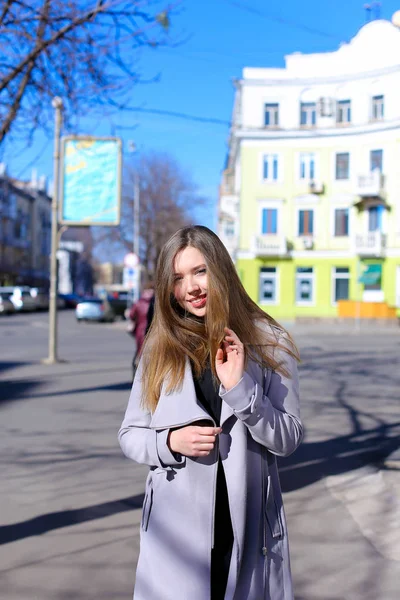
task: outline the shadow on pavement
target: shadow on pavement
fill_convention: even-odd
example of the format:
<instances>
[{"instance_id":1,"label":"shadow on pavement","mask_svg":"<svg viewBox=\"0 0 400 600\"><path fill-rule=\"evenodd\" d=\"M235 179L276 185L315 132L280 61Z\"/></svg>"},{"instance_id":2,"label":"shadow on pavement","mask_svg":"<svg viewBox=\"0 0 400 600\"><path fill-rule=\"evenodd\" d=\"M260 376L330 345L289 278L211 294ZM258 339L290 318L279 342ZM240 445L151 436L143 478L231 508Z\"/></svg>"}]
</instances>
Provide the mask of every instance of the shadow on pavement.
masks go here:
<instances>
[{"instance_id":1,"label":"shadow on pavement","mask_svg":"<svg viewBox=\"0 0 400 600\"><path fill-rule=\"evenodd\" d=\"M367 409L358 409L349 402L348 386L345 380L340 381L340 374L337 372L337 381L333 401L333 405L346 415L352 427L352 433L345 435L340 435L323 441L311 442L304 441L295 453L289 457L278 460L282 490L288 492L305 487L327 476L341 474L372 463L380 463L400 447L400 421L390 422ZM367 365L362 368L358 361L351 361L352 373L359 366L359 374L371 375ZM376 426L367 428L362 425L365 419L372 420ZM397 362L386 360L386 364L392 365L394 378L396 374ZM393 414L399 416L395 408ZM324 360L328 357L325 353Z\"/></svg>"},{"instance_id":2,"label":"shadow on pavement","mask_svg":"<svg viewBox=\"0 0 400 600\"><path fill-rule=\"evenodd\" d=\"M284 459L278 459L282 491L288 492L308 486L328 476L344 473L361 467L368 464L380 462L384 460L400 446L398 435L393 435L400 425L400 421L391 425L385 425L374 429L370 429L320 442L304 442L292 456Z\"/></svg>"},{"instance_id":3,"label":"shadow on pavement","mask_svg":"<svg viewBox=\"0 0 400 600\"><path fill-rule=\"evenodd\" d=\"M60 396L73 395L78 394L89 393L99 391L131 391L132 383L129 379L129 381L119 383L100 386L87 387L83 388L77 388L66 390L54 391L43 393L30 395L30 398L40 398Z\"/></svg>"},{"instance_id":4,"label":"shadow on pavement","mask_svg":"<svg viewBox=\"0 0 400 600\"><path fill-rule=\"evenodd\" d=\"M19 367L26 366L33 364L32 362L26 362L4 361L0 361L0 374L2 374L4 370L5 371Z\"/></svg>"},{"instance_id":5,"label":"shadow on pavement","mask_svg":"<svg viewBox=\"0 0 400 600\"><path fill-rule=\"evenodd\" d=\"M0 526L0 545L9 543L32 536L40 535L53 530L114 515L123 512L141 508L144 498L144 494L135 496L78 509L74 509L45 514L22 522L4 526Z\"/></svg>"}]
</instances>

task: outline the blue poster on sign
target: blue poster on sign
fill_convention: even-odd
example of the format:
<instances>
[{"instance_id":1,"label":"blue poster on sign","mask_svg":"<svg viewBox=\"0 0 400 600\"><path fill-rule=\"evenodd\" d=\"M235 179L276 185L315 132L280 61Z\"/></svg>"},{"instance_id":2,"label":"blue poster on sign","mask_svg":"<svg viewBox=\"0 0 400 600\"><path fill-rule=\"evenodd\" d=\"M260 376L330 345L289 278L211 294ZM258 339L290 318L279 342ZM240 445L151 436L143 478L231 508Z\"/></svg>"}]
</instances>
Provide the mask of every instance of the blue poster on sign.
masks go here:
<instances>
[{"instance_id":1,"label":"blue poster on sign","mask_svg":"<svg viewBox=\"0 0 400 600\"><path fill-rule=\"evenodd\" d=\"M82 137L63 137L63 157L61 171L61 180L60 223L66 225L118 225L120 221L121 183L121 140L117 138L104 138Z\"/></svg>"}]
</instances>

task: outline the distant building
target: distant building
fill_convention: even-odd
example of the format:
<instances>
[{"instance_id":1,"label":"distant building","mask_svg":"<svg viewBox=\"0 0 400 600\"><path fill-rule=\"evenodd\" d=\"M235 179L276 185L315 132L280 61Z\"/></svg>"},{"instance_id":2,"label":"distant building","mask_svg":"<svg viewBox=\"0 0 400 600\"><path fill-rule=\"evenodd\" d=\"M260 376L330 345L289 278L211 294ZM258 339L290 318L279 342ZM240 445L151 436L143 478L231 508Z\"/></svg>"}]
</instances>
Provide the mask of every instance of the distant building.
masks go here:
<instances>
[{"instance_id":1,"label":"distant building","mask_svg":"<svg viewBox=\"0 0 400 600\"><path fill-rule=\"evenodd\" d=\"M0 164L0 285L24 284L33 286L48 287L49 283L49 265L51 246L51 199L46 190L46 178L37 179L34 171L31 181L26 182L13 179L7 175L5 164Z\"/></svg>"},{"instance_id":2,"label":"distant building","mask_svg":"<svg viewBox=\"0 0 400 600\"><path fill-rule=\"evenodd\" d=\"M113 285L122 286L123 284L123 276L124 264L116 264L109 262L104 263L99 263L94 266L94 275L96 282L97 287L103 287L108 288Z\"/></svg>"},{"instance_id":3,"label":"distant building","mask_svg":"<svg viewBox=\"0 0 400 600\"><path fill-rule=\"evenodd\" d=\"M93 243L92 235L89 227L69 227L62 235L59 244L59 248L57 252L58 266L58 289L60 294L69 294L74 293L83 296L93 296L94 275L91 255Z\"/></svg>"},{"instance_id":4,"label":"distant building","mask_svg":"<svg viewBox=\"0 0 400 600\"><path fill-rule=\"evenodd\" d=\"M278 319L292 319L300 317L331 317L337 315L337 301L343 299L383 302L400 308L400 104L397 99L400 86L400 29L388 21L376 20L365 25L351 41L333 52L306 55L299 52L286 56L286 68L244 68L242 79L237 82L228 156L222 179L219 208L219 233L235 261L242 280L252 298Z\"/></svg>"}]
</instances>

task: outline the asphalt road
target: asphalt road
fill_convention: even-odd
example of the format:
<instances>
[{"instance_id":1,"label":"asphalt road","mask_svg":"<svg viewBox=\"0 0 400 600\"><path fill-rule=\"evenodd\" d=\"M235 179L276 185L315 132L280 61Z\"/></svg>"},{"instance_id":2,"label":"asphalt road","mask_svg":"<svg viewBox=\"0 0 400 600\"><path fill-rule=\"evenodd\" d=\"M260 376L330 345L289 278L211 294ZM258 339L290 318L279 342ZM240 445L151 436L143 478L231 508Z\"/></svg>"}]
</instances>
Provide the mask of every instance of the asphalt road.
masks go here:
<instances>
[{"instance_id":1,"label":"asphalt road","mask_svg":"<svg viewBox=\"0 0 400 600\"><path fill-rule=\"evenodd\" d=\"M47 356L48 314L17 315L0 319L0 468L2 485L0 491L0 600L124 600L131 599L138 548L140 515L146 469L123 458L115 438L128 399L133 341L125 332L123 324L77 324L71 311L59 313L59 356L68 362L46 367L39 360ZM358 332L354 328L311 326L291 329L301 349L303 361L301 366L302 412L307 437L297 453L279 463L288 519L296 600L397 600L400 577L400 473L385 466L385 460L399 446L400 329L367 327Z\"/></svg>"}]
</instances>

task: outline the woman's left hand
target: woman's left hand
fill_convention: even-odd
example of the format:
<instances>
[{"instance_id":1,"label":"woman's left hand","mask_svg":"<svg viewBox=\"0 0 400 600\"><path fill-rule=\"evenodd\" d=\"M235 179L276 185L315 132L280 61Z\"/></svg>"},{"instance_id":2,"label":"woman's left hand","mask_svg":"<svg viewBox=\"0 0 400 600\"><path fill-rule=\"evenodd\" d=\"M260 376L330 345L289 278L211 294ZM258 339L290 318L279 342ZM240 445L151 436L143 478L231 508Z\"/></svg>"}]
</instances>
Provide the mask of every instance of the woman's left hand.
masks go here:
<instances>
[{"instance_id":1,"label":"woman's left hand","mask_svg":"<svg viewBox=\"0 0 400 600\"><path fill-rule=\"evenodd\" d=\"M244 370L244 364L245 360L243 344L235 333L230 328L225 328L225 337L221 348L217 350L216 357L216 361L215 365L217 374L220 381L227 391L234 387L240 380L243 376Z\"/></svg>"}]
</instances>

